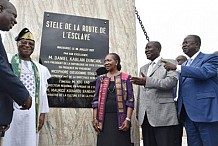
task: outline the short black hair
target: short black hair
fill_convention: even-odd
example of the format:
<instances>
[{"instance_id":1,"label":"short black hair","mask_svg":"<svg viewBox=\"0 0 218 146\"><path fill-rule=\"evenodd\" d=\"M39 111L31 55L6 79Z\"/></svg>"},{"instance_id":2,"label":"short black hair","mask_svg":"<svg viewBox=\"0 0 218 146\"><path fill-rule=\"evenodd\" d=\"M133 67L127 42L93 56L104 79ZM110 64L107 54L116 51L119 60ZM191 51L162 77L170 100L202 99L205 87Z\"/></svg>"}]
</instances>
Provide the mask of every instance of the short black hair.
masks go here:
<instances>
[{"instance_id":1,"label":"short black hair","mask_svg":"<svg viewBox=\"0 0 218 146\"><path fill-rule=\"evenodd\" d=\"M4 8L8 8L10 5L10 4L9 0L0 0L0 6L1 4Z\"/></svg>"},{"instance_id":2,"label":"short black hair","mask_svg":"<svg viewBox=\"0 0 218 146\"><path fill-rule=\"evenodd\" d=\"M201 38L197 35L187 35L194 38L194 41L198 43L200 47L201 45Z\"/></svg>"},{"instance_id":3,"label":"short black hair","mask_svg":"<svg viewBox=\"0 0 218 146\"><path fill-rule=\"evenodd\" d=\"M162 47L160 43L161 42L156 41L150 41L148 42L152 43L154 47L159 49L160 51Z\"/></svg>"}]
</instances>

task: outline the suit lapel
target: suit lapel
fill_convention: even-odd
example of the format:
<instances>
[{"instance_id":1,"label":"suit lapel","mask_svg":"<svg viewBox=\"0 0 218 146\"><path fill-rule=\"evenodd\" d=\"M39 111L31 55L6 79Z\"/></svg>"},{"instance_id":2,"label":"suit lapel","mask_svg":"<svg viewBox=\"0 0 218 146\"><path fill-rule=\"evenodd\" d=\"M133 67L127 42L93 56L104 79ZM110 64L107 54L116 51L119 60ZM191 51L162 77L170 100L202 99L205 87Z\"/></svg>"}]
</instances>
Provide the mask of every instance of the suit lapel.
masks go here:
<instances>
[{"instance_id":1,"label":"suit lapel","mask_svg":"<svg viewBox=\"0 0 218 146\"><path fill-rule=\"evenodd\" d=\"M178 77L181 79L182 83L185 81L186 77L180 77L182 76ZM188 61L185 61L182 65L182 66L186 66L186 65Z\"/></svg>"},{"instance_id":2,"label":"suit lapel","mask_svg":"<svg viewBox=\"0 0 218 146\"><path fill-rule=\"evenodd\" d=\"M153 69L150 75L149 76L149 77L153 75L156 70L161 66L161 63L162 57L157 63Z\"/></svg>"},{"instance_id":3,"label":"suit lapel","mask_svg":"<svg viewBox=\"0 0 218 146\"><path fill-rule=\"evenodd\" d=\"M141 71L146 77L147 75L149 64L147 64L141 69L139 77L140 75L141 77Z\"/></svg>"},{"instance_id":4,"label":"suit lapel","mask_svg":"<svg viewBox=\"0 0 218 146\"><path fill-rule=\"evenodd\" d=\"M192 62L190 65L191 66L196 66L196 64L200 62L202 59L204 55L204 54L200 52ZM180 77L182 78L182 82L184 82L186 79L186 77ZM186 66L187 62L186 60L186 62L182 64L182 66Z\"/></svg>"},{"instance_id":5,"label":"suit lapel","mask_svg":"<svg viewBox=\"0 0 218 146\"><path fill-rule=\"evenodd\" d=\"M194 66L198 63L200 62L204 55L204 54L200 52L192 62L190 65L190 66Z\"/></svg>"}]
</instances>

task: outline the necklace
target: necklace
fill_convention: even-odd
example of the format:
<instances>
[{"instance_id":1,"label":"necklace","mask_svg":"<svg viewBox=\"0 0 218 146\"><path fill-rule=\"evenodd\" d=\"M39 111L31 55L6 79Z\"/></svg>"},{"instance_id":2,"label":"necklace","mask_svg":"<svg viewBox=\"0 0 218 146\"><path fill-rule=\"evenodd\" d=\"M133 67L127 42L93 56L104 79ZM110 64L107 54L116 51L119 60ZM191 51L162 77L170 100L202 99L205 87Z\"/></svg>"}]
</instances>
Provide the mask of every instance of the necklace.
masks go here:
<instances>
[{"instance_id":1,"label":"necklace","mask_svg":"<svg viewBox=\"0 0 218 146\"><path fill-rule=\"evenodd\" d=\"M107 75L109 78L114 78L114 76L116 76L120 74L119 70L118 72L112 73L108 72Z\"/></svg>"},{"instance_id":2,"label":"necklace","mask_svg":"<svg viewBox=\"0 0 218 146\"><path fill-rule=\"evenodd\" d=\"M108 87L108 91L111 93L113 93L115 89L115 84L112 89Z\"/></svg>"}]
</instances>

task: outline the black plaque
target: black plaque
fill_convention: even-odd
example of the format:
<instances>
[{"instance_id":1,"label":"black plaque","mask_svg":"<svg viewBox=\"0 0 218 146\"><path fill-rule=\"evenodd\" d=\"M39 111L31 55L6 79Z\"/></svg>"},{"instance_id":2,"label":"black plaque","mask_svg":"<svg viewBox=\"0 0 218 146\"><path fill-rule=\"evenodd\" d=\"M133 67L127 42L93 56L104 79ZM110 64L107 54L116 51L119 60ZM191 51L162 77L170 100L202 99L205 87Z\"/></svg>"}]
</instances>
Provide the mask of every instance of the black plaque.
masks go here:
<instances>
[{"instance_id":1,"label":"black plaque","mask_svg":"<svg viewBox=\"0 0 218 146\"><path fill-rule=\"evenodd\" d=\"M47 66L52 76L49 80L48 94L49 106L52 107L61 107L84 108L90 108L94 93L96 70L103 66L103 61L105 56L109 51L109 21L107 20L99 19L77 16L45 12L44 14L43 29L42 34L40 56L40 60L43 65Z\"/></svg>"}]
</instances>

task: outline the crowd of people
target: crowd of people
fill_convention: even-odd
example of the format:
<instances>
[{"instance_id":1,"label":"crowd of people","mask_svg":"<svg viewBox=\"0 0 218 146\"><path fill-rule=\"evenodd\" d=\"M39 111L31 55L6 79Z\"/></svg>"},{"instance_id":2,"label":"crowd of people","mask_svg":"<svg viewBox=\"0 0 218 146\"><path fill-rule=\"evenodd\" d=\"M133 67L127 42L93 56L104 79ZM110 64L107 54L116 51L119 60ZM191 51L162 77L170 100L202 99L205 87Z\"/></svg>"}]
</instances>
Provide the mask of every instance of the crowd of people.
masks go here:
<instances>
[{"instance_id":1,"label":"crowd of people","mask_svg":"<svg viewBox=\"0 0 218 146\"><path fill-rule=\"evenodd\" d=\"M183 39L182 48L185 55L179 55L176 60L161 58L160 53L162 48L160 42L156 41L150 41L146 44L145 51L147 58L150 62L141 67L139 77L133 77L121 71L120 58L117 53L109 53L105 58L104 65L108 72L97 77L95 93L93 101L93 126L98 135L97 138L97 146L131 146L131 140L129 132L134 104L135 99L133 92L132 84L139 85L136 108L138 122L142 129L143 142L144 146L182 146L183 126L185 127L187 135L187 142L189 146L216 146L218 143L218 116L217 112L218 108L218 57L217 52L209 54L205 54L200 51L201 41L200 37L196 35L189 35Z\"/></svg>"},{"instance_id":2,"label":"crowd of people","mask_svg":"<svg viewBox=\"0 0 218 146\"><path fill-rule=\"evenodd\" d=\"M135 77L121 71L121 60L118 54L114 53L110 53L105 56L104 63L104 73L97 76L95 83L95 93L92 104L93 110L93 127L97 134L97 146L132 146L130 135L131 119L135 109L139 124L142 129L143 142L144 146L182 146L182 140L183 126L185 127L187 135L187 141L189 146L216 146L218 143L218 57L218 51L210 54L205 54L200 51L201 43L200 37L196 35L189 35L184 38L182 45L182 49L186 56L182 55L178 56L175 60L163 58L160 56L162 47L160 42L156 41L149 41L145 47L145 55L150 62L141 67L139 76ZM48 85L47 81L51 76L47 68L31 59L31 55L34 51L35 41L32 33L25 27L15 39L17 45L18 53L11 57L9 61L1 39L0 42L0 82L5 84L1 84L0 91L0 146L31 146L38 145L38 134L44 123L45 115L49 110L46 90ZM0 30L5 31L9 31L16 23L17 11L13 4L6 0L0 0ZM136 98L134 97L133 84L138 86L138 93Z\"/></svg>"},{"instance_id":3,"label":"crowd of people","mask_svg":"<svg viewBox=\"0 0 218 146\"><path fill-rule=\"evenodd\" d=\"M18 53L11 58L8 58L4 47L1 39L0 44L0 79L1 83L0 92L0 146L34 146L38 145L38 140L39 132L43 125L45 119L45 115L49 110L47 95L46 93L48 84L47 81L51 75L46 67L36 62L31 59L31 54L33 53L35 46L35 41L32 33L25 27L18 35L15 39L17 43L17 47ZM0 0L0 29L3 31L8 31L17 23L16 19L17 15L17 11L13 4L6 0Z\"/></svg>"}]
</instances>

